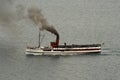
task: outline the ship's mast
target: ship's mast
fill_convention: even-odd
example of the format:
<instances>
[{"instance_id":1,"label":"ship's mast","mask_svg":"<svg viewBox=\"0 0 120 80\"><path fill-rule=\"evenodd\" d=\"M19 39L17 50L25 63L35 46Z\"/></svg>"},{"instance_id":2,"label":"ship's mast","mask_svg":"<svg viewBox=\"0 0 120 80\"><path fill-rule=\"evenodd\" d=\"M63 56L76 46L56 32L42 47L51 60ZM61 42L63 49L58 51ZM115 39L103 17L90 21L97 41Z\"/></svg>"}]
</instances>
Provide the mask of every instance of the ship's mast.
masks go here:
<instances>
[{"instance_id":1,"label":"ship's mast","mask_svg":"<svg viewBox=\"0 0 120 80\"><path fill-rule=\"evenodd\" d=\"M41 35L41 31L39 29L39 38L38 45L39 43L38 48L40 48L41 44L41 39L40 41Z\"/></svg>"}]
</instances>

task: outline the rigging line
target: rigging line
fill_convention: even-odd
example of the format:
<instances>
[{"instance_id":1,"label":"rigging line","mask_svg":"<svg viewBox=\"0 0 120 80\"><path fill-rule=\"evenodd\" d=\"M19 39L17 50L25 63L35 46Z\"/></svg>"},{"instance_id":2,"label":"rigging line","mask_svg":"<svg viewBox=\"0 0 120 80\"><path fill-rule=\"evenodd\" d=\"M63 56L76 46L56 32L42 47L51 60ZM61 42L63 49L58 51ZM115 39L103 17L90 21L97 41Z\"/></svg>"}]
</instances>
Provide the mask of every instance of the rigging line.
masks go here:
<instances>
[{"instance_id":1,"label":"rigging line","mask_svg":"<svg viewBox=\"0 0 120 80\"><path fill-rule=\"evenodd\" d=\"M40 41L40 43L42 43L44 39L45 35L44 33Z\"/></svg>"},{"instance_id":2,"label":"rigging line","mask_svg":"<svg viewBox=\"0 0 120 80\"><path fill-rule=\"evenodd\" d=\"M43 42L45 35L46 34L41 35L41 31L39 29L39 38L38 45L39 43L38 48L42 47L41 46L42 41Z\"/></svg>"}]
</instances>

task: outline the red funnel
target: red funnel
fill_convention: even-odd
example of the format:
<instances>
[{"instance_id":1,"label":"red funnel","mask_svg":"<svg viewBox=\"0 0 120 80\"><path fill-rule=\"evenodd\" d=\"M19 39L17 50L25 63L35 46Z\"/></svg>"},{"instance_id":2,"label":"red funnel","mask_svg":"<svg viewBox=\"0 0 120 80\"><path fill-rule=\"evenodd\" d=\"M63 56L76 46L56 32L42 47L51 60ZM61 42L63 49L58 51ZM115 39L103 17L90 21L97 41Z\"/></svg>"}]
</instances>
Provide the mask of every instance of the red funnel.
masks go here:
<instances>
[{"instance_id":1,"label":"red funnel","mask_svg":"<svg viewBox=\"0 0 120 80\"><path fill-rule=\"evenodd\" d=\"M59 43L59 35L57 35L56 40L56 42L51 42L51 46L54 48L58 47Z\"/></svg>"}]
</instances>

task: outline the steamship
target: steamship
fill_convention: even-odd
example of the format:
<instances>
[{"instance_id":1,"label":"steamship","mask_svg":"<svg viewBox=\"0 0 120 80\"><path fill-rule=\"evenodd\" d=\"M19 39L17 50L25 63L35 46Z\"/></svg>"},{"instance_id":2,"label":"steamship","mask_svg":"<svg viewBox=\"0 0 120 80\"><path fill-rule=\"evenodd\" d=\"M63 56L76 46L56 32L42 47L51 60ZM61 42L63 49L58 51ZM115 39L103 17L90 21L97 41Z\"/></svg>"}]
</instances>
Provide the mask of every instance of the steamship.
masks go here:
<instances>
[{"instance_id":1,"label":"steamship","mask_svg":"<svg viewBox=\"0 0 120 80\"><path fill-rule=\"evenodd\" d=\"M77 44L67 45L65 42L64 45L59 45L59 35L57 35L56 40L56 42L51 42L51 46L49 47L41 47L39 44L39 47L27 47L26 51L26 55L72 55L87 54L97 54L101 53L101 44L91 44L79 45Z\"/></svg>"},{"instance_id":2,"label":"steamship","mask_svg":"<svg viewBox=\"0 0 120 80\"><path fill-rule=\"evenodd\" d=\"M89 44L81 45L75 44L67 45L65 42L63 45L59 45L59 35L57 31L54 27L54 26L49 25L47 21L44 17L40 10L37 8L30 8L28 11L28 17L37 25L38 25L40 30L39 29L39 43L38 47L29 47L29 45L26 49L26 54L29 55L70 55L85 54L91 54L96 53L94 54L99 53L101 52L101 44ZM55 42L51 42L51 43L50 47L41 47L40 42L41 38L40 40L40 31L41 29L48 31L55 35L56 35L56 40Z\"/></svg>"}]
</instances>

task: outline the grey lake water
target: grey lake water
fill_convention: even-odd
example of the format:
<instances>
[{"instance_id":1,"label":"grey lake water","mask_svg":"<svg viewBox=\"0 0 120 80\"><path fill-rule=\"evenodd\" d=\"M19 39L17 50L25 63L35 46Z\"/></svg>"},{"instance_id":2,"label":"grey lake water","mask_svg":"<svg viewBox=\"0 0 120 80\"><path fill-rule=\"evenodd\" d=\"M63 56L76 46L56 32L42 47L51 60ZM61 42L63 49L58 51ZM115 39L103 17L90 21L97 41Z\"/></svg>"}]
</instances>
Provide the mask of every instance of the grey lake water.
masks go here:
<instances>
[{"instance_id":1,"label":"grey lake water","mask_svg":"<svg viewBox=\"0 0 120 80\"><path fill-rule=\"evenodd\" d=\"M120 25L120 1L118 0L63 0L0 0L0 80L120 80ZM67 56L26 56L25 54L25 50L26 46L37 46L38 44L38 28L32 21L27 18L27 9L32 6L36 6L41 9L42 9L42 12L49 23L52 24L56 28L60 35L60 44L63 44L65 42L68 44L87 44L100 43L104 43L104 45L102 45L102 53L98 55L89 55ZM49 42L54 41L56 37L52 34L46 31L42 31L42 36L44 35L45 36L41 44L41 45L45 46L49 46Z\"/></svg>"}]
</instances>

